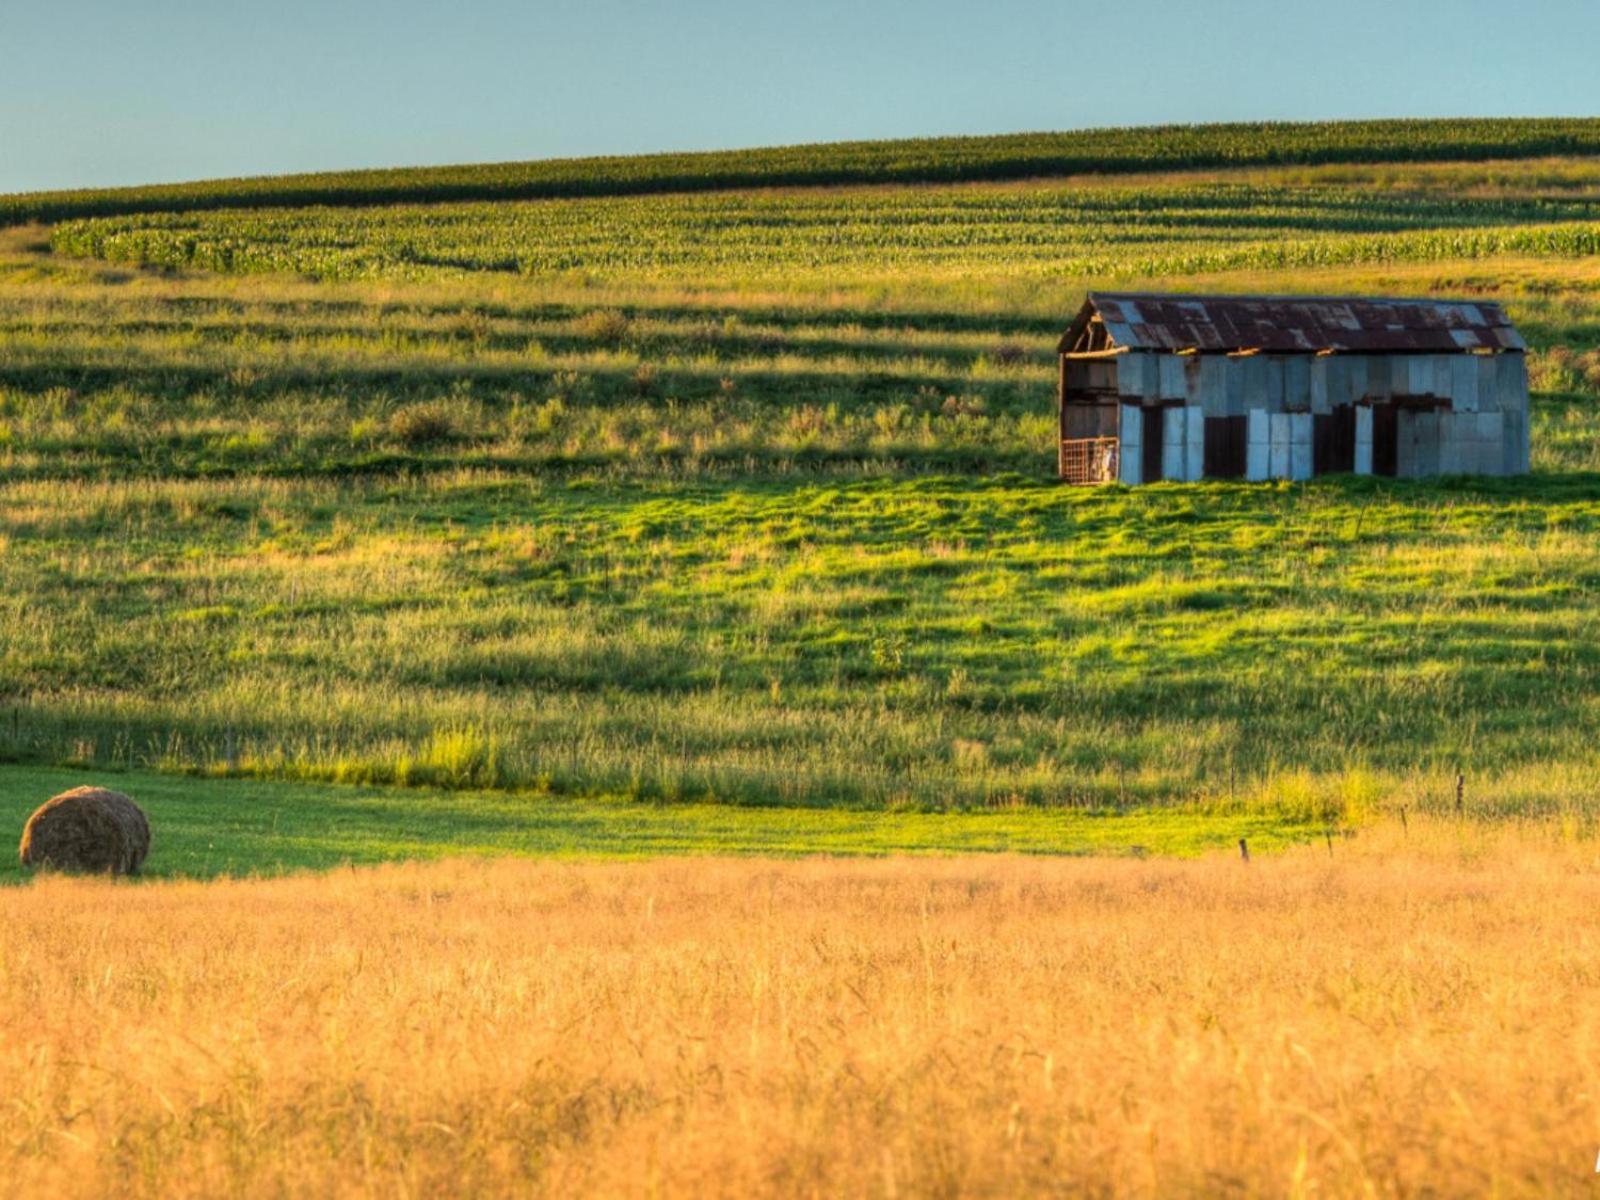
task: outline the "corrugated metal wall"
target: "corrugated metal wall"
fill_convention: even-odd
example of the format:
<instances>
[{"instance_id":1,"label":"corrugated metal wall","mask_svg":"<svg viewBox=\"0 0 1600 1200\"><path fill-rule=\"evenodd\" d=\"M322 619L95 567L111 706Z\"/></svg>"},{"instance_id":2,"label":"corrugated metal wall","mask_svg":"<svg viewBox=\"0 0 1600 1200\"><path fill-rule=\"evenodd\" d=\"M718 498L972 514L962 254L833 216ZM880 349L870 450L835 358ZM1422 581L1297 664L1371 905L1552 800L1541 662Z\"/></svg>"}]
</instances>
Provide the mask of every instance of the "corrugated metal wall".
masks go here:
<instances>
[{"instance_id":1,"label":"corrugated metal wall","mask_svg":"<svg viewBox=\"0 0 1600 1200\"><path fill-rule=\"evenodd\" d=\"M1200 479L1205 465L1208 421L1246 417L1243 454L1247 478L1308 478L1313 466L1315 415L1330 415L1340 408L1402 402L1396 417L1392 458L1398 475L1523 473L1529 466L1527 373L1521 353L1483 354L1187 355L1132 351L1116 358L1115 386L1121 406L1117 424L1124 444L1121 457L1123 482L1140 482L1144 428L1139 409L1151 405L1166 406L1159 460L1164 479ZM1373 470L1375 441L1388 435L1357 413L1354 460L1358 473Z\"/></svg>"}]
</instances>

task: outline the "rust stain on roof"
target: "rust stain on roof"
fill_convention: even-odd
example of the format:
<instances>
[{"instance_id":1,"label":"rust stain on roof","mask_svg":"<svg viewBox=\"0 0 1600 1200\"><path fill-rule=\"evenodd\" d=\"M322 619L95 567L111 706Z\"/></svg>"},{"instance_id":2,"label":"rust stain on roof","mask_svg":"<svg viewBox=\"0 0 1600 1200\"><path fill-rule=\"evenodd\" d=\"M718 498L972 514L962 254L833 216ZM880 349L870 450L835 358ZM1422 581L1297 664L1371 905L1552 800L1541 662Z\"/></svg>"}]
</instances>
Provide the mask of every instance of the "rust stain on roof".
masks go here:
<instances>
[{"instance_id":1,"label":"rust stain on roof","mask_svg":"<svg viewBox=\"0 0 1600 1200\"><path fill-rule=\"evenodd\" d=\"M1527 347L1499 305L1491 302L1354 297L1236 296L1092 292L1061 344L1064 351L1097 314L1115 346L1133 350L1223 352L1250 350L1272 353L1453 353L1521 351Z\"/></svg>"}]
</instances>

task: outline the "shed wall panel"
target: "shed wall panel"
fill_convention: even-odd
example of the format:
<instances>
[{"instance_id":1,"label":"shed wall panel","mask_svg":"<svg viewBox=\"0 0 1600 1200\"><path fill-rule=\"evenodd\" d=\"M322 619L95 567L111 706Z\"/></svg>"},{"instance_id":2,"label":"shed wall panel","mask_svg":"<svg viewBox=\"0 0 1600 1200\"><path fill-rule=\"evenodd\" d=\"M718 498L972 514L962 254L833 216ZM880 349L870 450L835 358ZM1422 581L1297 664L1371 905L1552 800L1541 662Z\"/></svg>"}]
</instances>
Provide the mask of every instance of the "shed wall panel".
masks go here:
<instances>
[{"instance_id":1,"label":"shed wall panel","mask_svg":"<svg viewBox=\"0 0 1600 1200\"><path fill-rule=\"evenodd\" d=\"M1471 414L1476 424L1478 458L1476 469L1481 473L1491 475L1502 475L1508 473L1505 439L1505 416L1501 413L1481 413Z\"/></svg>"},{"instance_id":2,"label":"shed wall panel","mask_svg":"<svg viewBox=\"0 0 1600 1200\"><path fill-rule=\"evenodd\" d=\"M1201 357L1197 395L1192 397L1200 403L1206 416L1214 418L1228 416L1228 360L1222 356L1207 355Z\"/></svg>"},{"instance_id":3,"label":"shed wall panel","mask_svg":"<svg viewBox=\"0 0 1600 1200\"><path fill-rule=\"evenodd\" d=\"M1119 478L1123 484L1136 485L1142 483L1142 457L1143 411L1140 406L1124 404L1120 406Z\"/></svg>"},{"instance_id":4,"label":"shed wall panel","mask_svg":"<svg viewBox=\"0 0 1600 1200\"><path fill-rule=\"evenodd\" d=\"M1310 412L1293 412L1286 415L1289 428L1289 464L1288 477L1294 480L1309 480L1313 474L1313 441L1314 419Z\"/></svg>"},{"instance_id":5,"label":"shed wall panel","mask_svg":"<svg viewBox=\"0 0 1600 1200\"><path fill-rule=\"evenodd\" d=\"M1439 474L1439 456L1440 414L1434 411L1421 411L1416 414L1413 423L1415 454L1414 464L1417 477L1427 477Z\"/></svg>"},{"instance_id":6,"label":"shed wall panel","mask_svg":"<svg viewBox=\"0 0 1600 1200\"><path fill-rule=\"evenodd\" d=\"M1278 412L1268 413L1269 447L1268 474L1270 478L1279 479L1288 478L1290 473L1290 454L1291 438L1289 414Z\"/></svg>"},{"instance_id":7,"label":"shed wall panel","mask_svg":"<svg viewBox=\"0 0 1600 1200\"><path fill-rule=\"evenodd\" d=\"M1215 360L1222 364L1226 395L1226 415L1233 417L1243 416L1247 410L1245 395L1245 373L1243 367L1244 360L1228 357L1222 357Z\"/></svg>"},{"instance_id":8,"label":"shed wall panel","mask_svg":"<svg viewBox=\"0 0 1600 1200\"><path fill-rule=\"evenodd\" d=\"M1395 476L1402 478L1414 477L1416 473L1416 459L1414 421L1416 413L1408 408L1393 412L1396 428L1396 451Z\"/></svg>"},{"instance_id":9,"label":"shed wall panel","mask_svg":"<svg viewBox=\"0 0 1600 1200\"><path fill-rule=\"evenodd\" d=\"M1516 352L1494 356L1498 366L1497 390L1500 398L1500 407L1503 411L1515 405L1526 407L1528 389L1525 356Z\"/></svg>"},{"instance_id":10,"label":"shed wall panel","mask_svg":"<svg viewBox=\"0 0 1600 1200\"><path fill-rule=\"evenodd\" d=\"M1443 398L1453 397L1454 373L1453 369L1454 357L1446 355L1432 355L1430 359L1432 378L1429 394Z\"/></svg>"},{"instance_id":11,"label":"shed wall panel","mask_svg":"<svg viewBox=\"0 0 1600 1200\"><path fill-rule=\"evenodd\" d=\"M1266 361L1266 402L1270 411L1279 412L1284 411L1285 399L1285 360L1280 357L1268 357Z\"/></svg>"},{"instance_id":12,"label":"shed wall panel","mask_svg":"<svg viewBox=\"0 0 1600 1200\"><path fill-rule=\"evenodd\" d=\"M1122 356L1119 364L1118 381L1118 393L1124 397L1143 397L1151 392L1145 375L1150 355L1142 352L1134 352Z\"/></svg>"},{"instance_id":13,"label":"shed wall panel","mask_svg":"<svg viewBox=\"0 0 1600 1200\"><path fill-rule=\"evenodd\" d=\"M1347 401L1353 403L1366 397L1369 386L1369 363L1365 357L1341 357L1332 360L1339 366L1335 369L1342 372L1344 380L1344 395Z\"/></svg>"},{"instance_id":14,"label":"shed wall panel","mask_svg":"<svg viewBox=\"0 0 1600 1200\"><path fill-rule=\"evenodd\" d=\"M1369 406L1357 406L1355 410L1355 473L1359 475L1371 475L1373 471L1373 413Z\"/></svg>"},{"instance_id":15,"label":"shed wall panel","mask_svg":"<svg viewBox=\"0 0 1600 1200\"><path fill-rule=\"evenodd\" d=\"M1184 431L1186 449L1184 479L1195 481L1204 479L1204 461L1206 425L1204 407L1199 404L1191 404L1185 408Z\"/></svg>"},{"instance_id":16,"label":"shed wall panel","mask_svg":"<svg viewBox=\"0 0 1600 1200\"><path fill-rule=\"evenodd\" d=\"M1159 383L1158 396L1164 400L1183 400L1186 395L1186 386L1183 360L1171 354L1157 356L1156 360L1159 372Z\"/></svg>"},{"instance_id":17,"label":"shed wall panel","mask_svg":"<svg viewBox=\"0 0 1600 1200\"><path fill-rule=\"evenodd\" d=\"M1447 360L1451 365L1452 377L1451 396L1453 409L1458 412L1473 413L1478 411L1478 390L1479 370L1475 359L1469 355Z\"/></svg>"},{"instance_id":18,"label":"shed wall panel","mask_svg":"<svg viewBox=\"0 0 1600 1200\"><path fill-rule=\"evenodd\" d=\"M1251 481L1263 481L1269 478L1270 464L1270 415L1261 407L1247 413L1247 441L1246 478Z\"/></svg>"},{"instance_id":19,"label":"shed wall panel","mask_svg":"<svg viewBox=\"0 0 1600 1200\"><path fill-rule=\"evenodd\" d=\"M1185 419L1186 409L1181 407L1166 408L1163 426L1162 473L1165 480L1182 481L1186 479L1186 452Z\"/></svg>"},{"instance_id":20,"label":"shed wall panel","mask_svg":"<svg viewBox=\"0 0 1600 1200\"><path fill-rule=\"evenodd\" d=\"M1257 355L1233 360L1243 374L1246 411L1268 409L1267 363L1265 359Z\"/></svg>"},{"instance_id":21,"label":"shed wall panel","mask_svg":"<svg viewBox=\"0 0 1600 1200\"><path fill-rule=\"evenodd\" d=\"M1437 452L1437 472L1442 475L1460 475L1465 470L1475 469L1476 455L1473 418L1477 414L1461 414L1446 411L1436 414L1438 447Z\"/></svg>"},{"instance_id":22,"label":"shed wall panel","mask_svg":"<svg viewBox=\"0 0 1600 1200\"><path fill-rule=\"evenodd\" d=\"M1406 369L1406 377L1403 383L1397 382L1397 390L1412 396L1424 396L1434 394L1434 371L1431 357L1420 355L1408 355L1403 358Z\"/></svg>"},{"instance_id":23,"label":"shed wall panel","mask_svg":"<svg viewBox=\"0 0 1600 1200\"><path fill-rule=\"evenodd\" d=\"M1502 407L1499 392L1500 367L1497 356L1484 355L1474 356L1467 360L1474 364L1477 379L1476 386L1477 405L1478 411L1500 411Z\"/></svg>"},{"instance_id":24,"label":"shed wall panel","mask_svg":"<svg viewBox=\"0 0 1600 1200\"><path fill-rule=\"evenodd\" d=\"M1300 412L1309 412L1311 408L1310 360L1303 355L1283 360L1284 378L1284 406L1286 410Z\"/></svg>"}]
</instances>

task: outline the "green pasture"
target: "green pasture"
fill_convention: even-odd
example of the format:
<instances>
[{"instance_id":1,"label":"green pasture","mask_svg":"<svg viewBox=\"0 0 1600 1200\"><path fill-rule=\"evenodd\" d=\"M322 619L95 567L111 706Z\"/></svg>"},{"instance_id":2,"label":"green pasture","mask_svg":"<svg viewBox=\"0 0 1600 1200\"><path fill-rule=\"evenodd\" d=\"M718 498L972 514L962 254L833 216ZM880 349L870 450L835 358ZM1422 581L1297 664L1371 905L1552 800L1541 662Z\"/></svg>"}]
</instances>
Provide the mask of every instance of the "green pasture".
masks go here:
<instances>
[{"instance_id":1,"label":"green pasture","mask_svg":"<svg viewBox=\"0 0 1600 1200\"><path fill-rule=\"evenodd\" d=\"M494 204L410 177L355 181L338 206L238 209L256 183L184 195L85 201L70 223L0 236L0 759L10 779L61 766L74 778L121 771L179 807L171 829L220 830L208 870L505 847L518 850L1053 848L1210 845L1249 821L1318 829L1381 809L1453 810L1459 775L1470 814L1588 814L1600 785L1600 169L1590 157L1529 159L1590 135L1582 125L1424 125L1263 135L1260 147L1128 134L1163 177L993 182L1011 170L993 145L981 169L916 185L714 191L637 161L607 195ZM1415 293L1500 299L1532 344L1534 473L1527 478L1063 488L1054 482L1054 340L1091 284L1213 290ZM299 831L269 853L242 849L270 811ZM849 147L810 185L853 180Z\"/></svg>"},{"instance_id":2,"label":"green pasture","mask_svg":"<svg viewBox=\"0 0 1600 1200\"><path fill-rule=\"evenodd\" d=\"M1322 828L1251 814L1216 815L1147 811L1120 815L1029 811L933 814L768 808L738 809L712 805L646 805L606 799L573 800L517 793L388 789L177 778L146 773L86 772L0 766L0 825L18 836L29 814L43 799L87 780L130 793L151 818L154 845L141 875L154 878L270 875L410 859L479 855L621 859L673 854L779 856L992 853L1049 854L1191 855L1231 846L1241 837L1257 852L1323 835ZM0 885L25 878L14 854L0 855Z\"/></svg>"},{"instance_id":3,"label":"green pasture","mask_svg":"<svg viewBox=\"0 0 1600 1200\"><path fill-rule=\"evenodd\" d=\"M1559 809L1593 782L1600 731L1600 478L1588 473L1422 484L1334 478L1308 486L1223 484L1077 489L1022 478L604 484L465 472L390 480L18 483L0 492L3 550L0 757L342 782L526 789L663 801L921 809L1227 803L1316 819L1386 803L1436 804L1458 771L1474 777L1474 802L1486 809Z\"/></svg>"}]
</instances>

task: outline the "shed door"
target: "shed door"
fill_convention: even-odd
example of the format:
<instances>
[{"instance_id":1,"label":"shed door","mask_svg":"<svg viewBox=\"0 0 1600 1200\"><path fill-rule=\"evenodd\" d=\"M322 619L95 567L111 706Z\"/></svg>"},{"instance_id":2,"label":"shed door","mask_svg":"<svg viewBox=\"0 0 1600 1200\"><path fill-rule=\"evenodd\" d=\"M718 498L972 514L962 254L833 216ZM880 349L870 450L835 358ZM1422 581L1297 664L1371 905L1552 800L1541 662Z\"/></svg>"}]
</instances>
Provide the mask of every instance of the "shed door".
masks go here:
<instances>
[{"instance_id":1,"label":"shed door","mask_svg":"<svg viewBox=\"0 0 1600 1200\"><path fill-rule=\"evenodd\" d=\"M1372 467L1374 475L1394 477L1398 469L1398 432L1397 409L1391 402L1372 405L1373 421L1373 452Z\"/></svg>"},{"instance_id":2,"label":"shed door","mask_svg":"<svg viewBox=\"0 0 1600 1200\"><path fill-rule=\"evenodd\" d=\"M1314 418L1314 441L1313 470L1316 475L1353 472L1355 468L1355 423L1354 406L1338 405L1328 414L1317 414Z\"/></svg>"},{"instance_id":3,"label":"shed door","mask_svg":"<svg viewBox=\"0 0 1600 1200\"><path fill-rule=\"evenodd\" d=\"M1209 417L1205 419L1204 475L1209 478L1244 478L1247 472L1247 418L1243 416L1228 417Z\"/></svg>"},{"instance_id":4,"label":"shed door","mask_svg":"<svg viewBox=\"0 0 1600 1200\"><path fill-rule=\"evenodd\" d=\"M1165 409L1160 407L1147 407L1143 410L1142 479L1146 484L1164 479L1162 468L1163 460Z\"/></svg>"}]
</instances>

